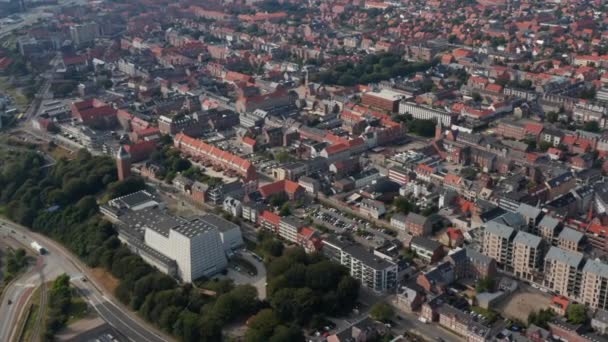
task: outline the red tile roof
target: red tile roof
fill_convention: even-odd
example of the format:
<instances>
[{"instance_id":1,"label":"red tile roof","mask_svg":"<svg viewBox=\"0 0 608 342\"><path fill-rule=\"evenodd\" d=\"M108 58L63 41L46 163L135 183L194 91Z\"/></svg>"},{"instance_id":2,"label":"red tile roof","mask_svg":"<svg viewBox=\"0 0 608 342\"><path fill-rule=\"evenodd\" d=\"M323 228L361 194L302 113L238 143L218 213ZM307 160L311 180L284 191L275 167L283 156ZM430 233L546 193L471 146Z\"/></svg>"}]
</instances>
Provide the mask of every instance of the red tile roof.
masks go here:
<instances>
[{"instance_id":1,"label":"red tile roof","mask_svg":"<svg viewBox=\"0 0 608 342\"><path fill-rule=\"evenodd\" d=\"M336 154L344 151L349 149L349 146L345 144L341 143L339 143L326 147L325 149L327 154L330 155Z\"/></svg>"},{"instance_id":2,"label":"red tile roof","mask_svg":"<svg viewBox=\"0 0 608 342\"><path fill-rule=\"evenodd\" d=\"M552 305L559 307L564 310L566 310L569 305L569 299L563 296L555 295L552 300Z\"/></svg>"},{"instance_id":3,"label":"red tile roof","mask_svg":"<svg viewBox=\"0 0 608 342\"><path fill-rule=\"evenodd\" d=\"M196 155L202 157L221 163L225 167L235 170L247 178L255 177L255 169L251 162L245 159L206 143L201 140L193 138L182 133L178 133L175 137L174 142L175 147L192 155Z\"/></svg>"},{"instance_id":4,"label":"red tile roof","mask_svg":"<svg viewBox=\"0 0 608 342\"><path fill-rule=\"evenodd\" d=\"M289 194L292 194L302 188L298 183L288 180L281 180L276 182L264 185L259 187L259 191L264 198L267 198L273 195L278 193L285 192Z\"/></svg>"},{"instance_id":5,"label":"red tile roof","mask_svg":"<svg viewBox=\"0 0 608 342\"><path fill-rule=\"evenodd\" d=\"M103 118L115 116L117 112L114 108L96 99L84 100L86 101L77 102L72 104L72 112L75 117L79 119L86 124L93 121Z\"/></svg>"},{"instance_id":6,"label":"red tile roof","mask_svg":"<svg viewBox=\"0 0 608 342\"><path fill-rule=\"evenodd\" d=\"M251 146L255 146L256 142L256 140L250 137L245 136L242 140L243 144L245 144Z\"/></svg>"},{"instance_id":7,"label":"red tile roof","mask_svg":"<svg viewBox=\"0 0 608 342\"><path fill-rule=\"evenodd\" d=\"M542 131L544 127L543 126L542 124L534 123L527 123L525 126L525 131L526 133L530 133L535 135L539 135Z\"/></svg>"},{"instance_id":8,"label":"red tile roof","mask_svg":"<svg viewBox=\"0 0 608 342\"><path fill-rule=\"evenodd\" d=\"M280 223L281 217L278 215L272 212L265 210L265 212L264 210L260 216L260 219L262 219L271 223L274 225L278 226Z\"/></svg>"},{"instance_id":9,"label":"red tile roof","mask_svg":"<svg viewBox=\"0 0 608 342\"><path fill-rule=\"evenodd\" d=\"M449 227L446 232L450 240L455 240L464 239L464 236L461 230L456 228L450 227Z\"/></svg>"}]
</instances>

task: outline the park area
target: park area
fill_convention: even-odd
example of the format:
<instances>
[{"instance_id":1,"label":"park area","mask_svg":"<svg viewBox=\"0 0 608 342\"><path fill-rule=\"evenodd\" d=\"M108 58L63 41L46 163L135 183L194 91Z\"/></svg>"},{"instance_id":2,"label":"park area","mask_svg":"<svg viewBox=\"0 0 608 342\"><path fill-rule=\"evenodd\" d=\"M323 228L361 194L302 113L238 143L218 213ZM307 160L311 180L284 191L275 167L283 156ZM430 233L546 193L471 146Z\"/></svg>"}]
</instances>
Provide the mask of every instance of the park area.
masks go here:
<instances>
[{"instance_id":1,"label":"park area","mask_svg":"<svg viewBox=\"0 0 608 342\"><path fill-rule=\"evenodd\" d=\"M525 286L520 288L507 298L497 305L496 309L503 317L522 322L527 322L528 317L531 312L536 312L542 309L546 309L550 306L551 300L550 296L544 294L529 287Z\"/></svg>"}]
</instances>

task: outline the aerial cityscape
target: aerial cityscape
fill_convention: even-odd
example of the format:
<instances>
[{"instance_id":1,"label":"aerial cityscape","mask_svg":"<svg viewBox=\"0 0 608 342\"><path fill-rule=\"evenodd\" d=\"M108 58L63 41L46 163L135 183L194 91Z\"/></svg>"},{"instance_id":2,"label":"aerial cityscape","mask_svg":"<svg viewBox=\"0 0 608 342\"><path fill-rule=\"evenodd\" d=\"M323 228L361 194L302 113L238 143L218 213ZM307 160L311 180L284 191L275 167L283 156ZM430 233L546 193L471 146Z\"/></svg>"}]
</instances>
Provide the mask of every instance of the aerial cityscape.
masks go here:
<instances>
[{"instance_id":1,"label":"aerial cityscape","mask_svg":"<svg viewBox=\"0 0 608 342\"><path fill-rule=\"evenodd\" d=\"M38 341L101 342L239 341L248 342L385 342L412 341L525 342L608 342L608 1L421 0L0 0L0 342Z\"/></svg>"}]
</instances>

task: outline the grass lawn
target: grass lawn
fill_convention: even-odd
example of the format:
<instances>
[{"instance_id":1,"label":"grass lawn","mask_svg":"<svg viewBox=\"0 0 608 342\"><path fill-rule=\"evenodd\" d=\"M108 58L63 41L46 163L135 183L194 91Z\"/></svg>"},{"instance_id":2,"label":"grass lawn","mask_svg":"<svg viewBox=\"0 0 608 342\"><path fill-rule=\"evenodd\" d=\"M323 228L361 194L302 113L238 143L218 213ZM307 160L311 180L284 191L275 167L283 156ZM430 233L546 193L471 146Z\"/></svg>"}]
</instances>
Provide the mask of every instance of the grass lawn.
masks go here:
<instances>
[{"instance_id":1,"label":"grass lawn","mask_svg":"<svg viewBox=\"0 0 608 342\"><path fill-rule=\"evenodd\" d=\"M50 154L53 159L58 160L62 158L65 158L70 160L75 158L76 154L60 146L51 147L47 145L45 145L44 150Z\"/></svg>"},{"instance_id":2,"label":"grass lawn","mask_svg":"<svg viewBox=\"0 0 608 342\"><path fill-rule=\"evenodd\" d=\"M8 78L4 77L0 77L0 92L6 93L13 97L18 108L24 109L28 106L29 102L26 96L23 95L21 91L20 91L10 84Z\"/></svg>"}]
</instances>

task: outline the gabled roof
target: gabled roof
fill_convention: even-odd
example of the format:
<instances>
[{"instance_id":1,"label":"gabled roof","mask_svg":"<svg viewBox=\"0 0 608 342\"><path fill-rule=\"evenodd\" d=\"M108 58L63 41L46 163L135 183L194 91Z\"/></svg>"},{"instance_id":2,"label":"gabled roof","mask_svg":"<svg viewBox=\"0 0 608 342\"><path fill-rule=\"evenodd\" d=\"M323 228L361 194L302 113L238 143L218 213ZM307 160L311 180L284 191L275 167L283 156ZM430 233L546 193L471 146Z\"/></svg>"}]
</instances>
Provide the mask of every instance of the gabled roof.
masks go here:
<instances>
[{"instance_id":1,"label":"gabled roof","mask_svg":"<svg viewBox=\"0 0 608 342\"><path fill-rule=\"evenodd\" d=\"M276 182L264 185L259 187L259 190L262 196L265 198L269 197L273 195L284 191L289 194L292 194L302 188L298 183L288 180L281 180Z\"/></svg>"},{"instance_id":2,"label":"gabled roof","mask_svg":"<svg viewBox=\"0 0 608 342\"><path fill-rule=\"evenodd\" d=\"M274 213L267 210L265 210L261 213L260 218L261 219L265 220L277 226L280 224L281 218L280 216Z\"/></svg>"},{"instance_id":3,"label":"gabled roof","mask_svg":"<svg viewBox=\"0 0 608 342\"><path fill-rule=\"evenodd\" d=\"M574 251L566 250L556 247L551 247L545 257L545 260L554 260L561 263L577 268L580 266L584 259L583 255Z\"/></svg>"}]
</instances>

